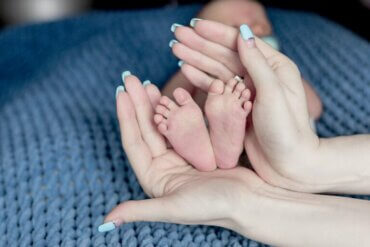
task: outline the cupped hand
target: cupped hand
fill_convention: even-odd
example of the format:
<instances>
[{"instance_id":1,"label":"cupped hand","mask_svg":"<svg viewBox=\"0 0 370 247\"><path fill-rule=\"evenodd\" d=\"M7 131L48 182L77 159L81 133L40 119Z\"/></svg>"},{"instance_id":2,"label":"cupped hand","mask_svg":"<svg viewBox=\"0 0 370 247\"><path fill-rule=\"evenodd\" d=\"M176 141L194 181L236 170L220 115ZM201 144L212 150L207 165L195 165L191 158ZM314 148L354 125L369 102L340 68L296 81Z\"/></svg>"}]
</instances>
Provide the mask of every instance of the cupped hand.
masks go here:
<instances>
[{"instance_id":1,"label":"cupped hand","mask_svg":"<svg viewBox=\"0 0 370 247\"><path fill-rule=\"evenodd\" d=\"M314 182L325 178L318 176L319 172L310 161L318 145L319 139L312 131L310 126L305 94L300 73L297 67L291 60L256 37L248 42L243 40L239 35L238 29L216 22L205 20L198 20L193 29L186 27L178 27L175 31L176 38L180 41L172 46L174 54L185 61L181 69L190 81L204 90L208 88L215 76L224 80L235 74L244 76L247 84L255 94L255 98L252 113L252 125L247 131L245 143L246 151L254 169L265 181L280 187L302 191L318 191ZM253 45L248 44L253 41Z\"/></svg>"},{"instance_id":2,"label":"cupped hand","mask_svg":"<svg viewBox=\"0 0 370 247\"><path fill-rule=\"evenodd\" d=\"M239 167L229 170L216 170L212 172L200 172L195 169L171 149L166 146L166 142L156 129L153 120L153 106L158 102L160 94L157 88L152 85L148 85L144 88L138 79L134 76L126 76L125 81L126 92L119 89L117 96L117 112L120 125L123 147L142 188L151 199L136 201L123 202L110 212L105 219L106 224L100 227L101 231L109 230L124 223L135 221L155 221L188 224L204 224L221 226L232 229L236 228L235 217L247 214L249 207L253 207L255 191L265 184L256 174L244 167ZM243 212L238 211L236 205L241 204L241 198L248 198L248 205L243 205Z\"/></svg>"}]
</instances>

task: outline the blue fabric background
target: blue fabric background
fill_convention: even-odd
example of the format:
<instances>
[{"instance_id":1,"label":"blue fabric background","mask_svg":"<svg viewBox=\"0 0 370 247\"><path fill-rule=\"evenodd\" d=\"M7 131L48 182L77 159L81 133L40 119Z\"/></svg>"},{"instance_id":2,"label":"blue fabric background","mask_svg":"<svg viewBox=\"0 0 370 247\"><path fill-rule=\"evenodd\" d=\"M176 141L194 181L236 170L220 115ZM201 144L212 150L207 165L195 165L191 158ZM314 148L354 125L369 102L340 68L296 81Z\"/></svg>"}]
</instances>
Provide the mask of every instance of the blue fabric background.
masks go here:
<instances>
[{"instance_id":1,"label":"blue fabric background","mask_svg":"<svg viewBox=\"0 0 370 247\"><path fill-rule=\"evenodd\" d=\"M0 246L262 246L235 233L216 227L194 226L143 222L125 225L119 229L105 234L96 232L98 225L102 223L104 215L120 201L145 198L121 147L118 124L115 113L115 87L120 84L120 75L123 70L130 70L142 79L148 79L161 86L177 68L176 60L171 54L168 43L172 36L170 25L174 22L187 24L201 6L189 6L177 8L164 8L155 10L93 13L77 18L51 23L6 29L0 33ZM321 96L325 107L323 116L316 126L321 136L331 136L370 132L370 48L369 43L340 27L315 15L271 9L269 14L284 52L298 64L305 78L309 80Z\"/></svg>"}]
</instances>

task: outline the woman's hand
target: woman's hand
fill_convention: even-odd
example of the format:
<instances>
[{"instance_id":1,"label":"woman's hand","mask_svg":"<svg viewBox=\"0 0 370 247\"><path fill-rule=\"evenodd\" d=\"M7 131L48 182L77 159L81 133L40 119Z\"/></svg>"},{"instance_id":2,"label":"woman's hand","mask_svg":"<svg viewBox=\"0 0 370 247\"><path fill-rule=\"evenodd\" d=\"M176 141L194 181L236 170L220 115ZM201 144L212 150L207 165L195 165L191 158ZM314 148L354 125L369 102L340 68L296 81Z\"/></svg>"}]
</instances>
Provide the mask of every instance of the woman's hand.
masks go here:
<instances>
[{"instance_id":1,"label":"woman's hand","mask_svg":"<svg viewBox=\"0 0 370 247\"><path fill-rule=\"evenodd\" d=\"M369 155L370 139L369 135L364 135L326 139L320 139L310 130L305 96L300 75L296 65L288 58L255 37L255 45L248 50L239 36L239 30L213 21L199 20L193 29L186 27L176 28L175 35L181 43L177 43L172 46L174 54L185 61L182 67L182 71L193 84L205 90L213 79L211 75L222 79L236 74L243 75L248 87L256 88L256 98L252 112L253 118L252 127L248 129L245 144L246 150L256 172L266 181L274 185L292 190L310 192L358 193L365 194L369 193L370 183Z\"/></svg>"},{"instance_id":2,"label":"woman's hand","mask_svg":"<svg viewBox=\"0 0 370 247\"><path fill-rule=\"evenodd\" d=\"M238 43L239 30L232 27L216 22L205 20L199 20L193 29L186 27L178 27L175 31L175 36L180 42L174 44L172 48L175 55L185 61L181 68L186 77L197 86L206 91L214 77L209 75L225 80L236 75L243 76L246 83L255 98L252 114L252 125L248 130L245 144L248 155L256 172L266 181L277 186L302 191L315 191L320 190L311 184L311 173L305 173L311 168L310 159L318 144L318 138L312 131L310 127L305 95L299 71L293 62L285 56L255 37L256 47L246 50L241 41Z\"/></svg>"},{"instance_id":3,"label":"woman's hand","mask_svg":"<svg viewBox=\"0 0 370 247\"><path fill-rule=\"evenodd\" d=\"M254 33L259 36L266 36L271 34L272 30L271 24L269 21L264 8L259 2L252 0L217 0L208 2L196 17L216 21L233 26L238 26L245 22L250 25ZM174 90L179 87L186 89L189 93L193 95L195 101L202 107L205 101L205 94L201 91L196 89L181 72L177 72L166 84L163 90L163 94L171 98Z\"/></svg>"},{"instance_id":4,"label":"woman's hand","mask_svg":"<svg viewBox=\"0 0 370 247\"><path fill-rule=\"evenodd\" d=\"M156 129L153 123L153 107L159 99L159 91L154 85L147 85L145 89L137 78L133 76L126 76L125 81L126 92L118 91L117 98L117 112L120 124L123 145L128 158L143 189L152 199L137 201L128 201L117 206L105 219L106 224L100 226L101 231L109 230L123 223L135 221L156 221L189 224L200 224L215 225L235 229L237 224L235 217L242 215L248 217L251 225L253 221L253 216L248 216L248 212L253 208L256 200L255 192L266 184L251 171L243 167L238 167L231 170L218 170L211 172L200 172L196 170L171 149L167 148L165 141ZM241 204L241 198L245 198L248 203L243 205L244 212L237 210Z\"/></svg>"},{"instance_id":5,"label":"woman's hand","mask_svg":"<svg viewBox=\"0 0 370 247\"><path fill-rule=\"evenodd\" d=\"M233 230L258 241L277 246L299 246L304 238L305 245L312 246L322 245L349 246L347 245L364 246L369 242L368 232L370 219L369 210L370 206L369 202L354 199L297 193L270 186L257 177L253 172L243 167L239 167L229 170L216 170L212 172L199 172L186 162L172 150L167 148L162 136L155 129L152 121L153 115L152 105L157 105L160 93L153 85L148 85L144 88L136 77L128 75L125 79L126 92L118 89L117 100L117 111L121 129L123 146L140 183L145 191L152 199L123 202L110 212L106 218L105 223L98 228L102 232L111 230L121 224L136 221L155 221L188 224L202 224L222 226ZM290 236L286 237L288 231Z\"/></svg>"},{"instance_id":6,"label":"woman's hand","mask_svg":"<svg viewBox=\"0 0 370 247\"><path fill-rule=\"evenodd\" d=\"M123 202L111 211L105 219L105 223L98 228L102 232L111 230L121 224L136 221L154 221L187 224L202 224L226 227L258 241L277 246L296 246L302 244L302 239L305 239L305 245L312 246L324 245L347 246L353 244L357 246L365 246L368 242L368 233L370 218L369 210L370 206L369 202L354 199L295 193L271 186L265 183L250 170L240 166L230 170L216 170L212 172L199 172L186 162L172 150L167 148L162 136L156 130L152 121L153 115L152 105L156 105L159 98L159 91L152 85L148 85L144 88L136 77L128 75L125 79L126 92L119 90L117 96L117 111L121 130L123 146L140 183L145 191L152 199ZM356 227L351 226L355 221ZM287 239L287 232L291 233Z\"/></svg>"}]
</instances>

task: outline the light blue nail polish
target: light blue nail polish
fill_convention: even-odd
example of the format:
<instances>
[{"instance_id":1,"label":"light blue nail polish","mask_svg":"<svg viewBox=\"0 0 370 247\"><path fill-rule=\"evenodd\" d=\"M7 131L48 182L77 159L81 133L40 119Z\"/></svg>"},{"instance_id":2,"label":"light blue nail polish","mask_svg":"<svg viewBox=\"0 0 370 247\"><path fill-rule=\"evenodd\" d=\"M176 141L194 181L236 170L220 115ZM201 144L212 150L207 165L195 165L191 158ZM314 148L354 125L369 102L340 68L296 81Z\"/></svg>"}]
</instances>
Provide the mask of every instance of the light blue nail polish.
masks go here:
<instances>
[{"instance_id":1,"label":"light blue nail polish","mask_svg":"<svg viewBox=\"0 0 370 247\"><path fill-rule=\"evenodd\" d=\"M175 23L171 25L171 31L174 32L175 32L176 28L179 27L183 26L183 25L176 23Z\"/></svg>"},{"instance_id":2,"label":"light blue nail polish","mask_svg":"<svg viewBox=\"0 0 370 247\"><path fill-rule=\"evenodd\" d=\"M194 28L196 24L196 22L201 20L203 19L197 18L192 18L190 22L190 26Z\"/></svg>"},{"instance_id":3,"label":"light blue nail polish","mask_svg":"<svg viewBox=\"0 0 370 247\"><path fill-rule=\"evenodd\" d=\"M102 233L105 232L113 230L116 228L115 224L112 222L108 222L106 223L105 223L101 225L98 227L98 231Z\"/></svg>"},{"instance_id":4,"label":"light blue nail polish","mask_svg":"<svg viewBox=\"0 0 370 247\"><path fill-rule=\"evenodd\" d=\"M121 85L117 87L116 90L116 99L117 97L120 92L124 92L125 90L124 86Z\"/></svg>"},{"instance_id":5,"label":"light blue nail polish","mask_svg":"<svg viewBox=\"0 0 370 247\"><path fill-rule=\"evenodd\" d=\"M243 23L240 27L240 31L241 35L244 40L248 40L254 38L253 32L251 30L248 25L244 24Z\"/></svg>"},{"instance_id":6,"label":"light blue nail polish","mask_svg":"<svg viewBox=\"0 0 370 247\"><path fill-rule=\"evenodd\" d=\"M151 84L151 81L150 80L146 80L143 82L143 86L145 86Z\"/></svg>"},{"instance_id":7,"label":"light blue nail polish","mask_svg":"<svg viewBox=\"0 0 370 247\"><path fill-rule=\"evenodd\" d=\"M181 60L178 62L178 66L181 67L184 63L185 62Z\"/></svg>"},{"instance_id":8,"label":"light blue nail polish","mask_svg":"<svg viewBox=\"0 0 370 247\"><path fill-rule=\"evenodd\" d=\"M267 43L272 47L277 50L280 50L280 47L279 42L277 38L275 36L271 35L272 36L268 36L262 37L262 40Z\"/></svg>"},{"instance_id":9,"label":"light blue nail polish","mask_svg":"<svg viewBox=\"0 0 370 247\"><path fill-rule=\"evenodd\" d=\"M125 83L125 77L131 75L131 72L129 71L124 71L124 73L123 71L121 75L122 79L122 82Z\"/></svg>"},{"instance_id":10,"label":"light blue nail polish","mask_svg":"<svg viewBox=\"0 0 370 247\"><path fill-rule=\"evenodd\" d=\"M173 45L179 42L176 40L172 40L169 42L169 46L171 49Z\"/></svg>"}]
</instances>

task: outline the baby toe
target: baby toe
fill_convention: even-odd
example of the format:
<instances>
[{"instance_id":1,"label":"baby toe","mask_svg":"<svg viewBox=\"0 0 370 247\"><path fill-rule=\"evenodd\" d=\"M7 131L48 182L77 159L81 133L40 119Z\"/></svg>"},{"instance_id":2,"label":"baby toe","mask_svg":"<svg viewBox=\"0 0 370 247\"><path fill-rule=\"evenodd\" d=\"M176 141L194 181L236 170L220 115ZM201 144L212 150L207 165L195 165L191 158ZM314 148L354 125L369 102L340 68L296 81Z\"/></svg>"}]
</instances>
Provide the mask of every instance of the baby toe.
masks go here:
<instances>
[{"instance_id":1,"label":"baby toe","mask_svg":"<svg viewBox=\"0 0 370 247\"><path fill-rule=\"evenodd\" d=\"M156 109L155 110L157 114L160 114L166 118L168 118L170 114L170 112L165 106L161 105L157 105Z\"/></svg>"},{"instance_id":2,"label":"baby toe","mask_svg":"<svg viewBox=\"0 0 370 247\"><path fill-rule=\"evenodd\" d=\"M168 127L167 129L167 124L165 123L160 123L158 126L158 130L161 134L165 135L167 131Z\"/></svg>"},{"instance_id":3,"label":"baby toe","mask_svg":"<svg viewBox=\"0 0 370 247\"><path fill-rule=\"evenodd\" d=\"M245 84L243 83L238 83L235 87L233 93L233 94L239 98L241 96L242 92L245 88Z\"/></svg>"},{"instance_id":4,"label":"baby toe","mask_svg":"<svg viewBox=\"0 0 370 247\"><path fill-rule=\"evenodd\" d=\"M161 123L164 119L163 115L159 114L155 114L154 117L154 121L157 125Z\"/></svg>"},{"instance_id":5,"label":"baby toe","mask_svg":"<svg viewBox=\"0 0 370 247\"><path fill-rule=\"evenodd\" d=\"M189 92L182 88L178 88L174 91L173 95L177 103L181 106L185 105L189 103L195 103Z\"/></svg>"},{"instance_id":6,"label":"baby toe","mask_svg":"<svg viewBox=\"0 0 370 247\"><path fill-rule=\"evenodd\" d=\"M238 81L234 78L233 78L229 80L226 84L225 88L224 93L232 93L234 89L234 88Z\"/></svg>"},{"instance_id":7,"label":"baby toe","mask_svg":"<svg viewBox=\"0 0 370 247\"><path fill-rule=\"evenodd\" d=\"M174 110L178 108L178 107L171 99L166 96L162 96L160 100L160 103L165 106L170 110Z\"/></svg>"},{"instance_id":8,"label":"baby toe","mask_svg":"<svg viewBox=\"0 0 370 247\"><path fill-rule=\"evenodd\" d=\"M245 101L243 104L243 108L247 115L248 114L251 112L252 106L252 102L250 101Z\"/></svg>"},{"instance_id":9,"label":"baby toe","mask_svg":"<svg viewBox=\"0 0 370 247\"><path fill-rule=\"evenodd\" d=\"M241 92L241 94L240 99L244 101L246 101L250 99L251 93L249 89L247 88L245 89Z\"/></svg>"},{"instance_id":10,"label":"baby toe","mask_svg":"<svg viewBox=\"0 0 370 247\"><path fill-rule=\"evenodd\" d=\"M225 86L223 82L221 80L215 79L217 80L214 80L211 84L209 88L209 94L215 94L219 95L223 93L224 91Z\"/></svg>"}]
</instances>

